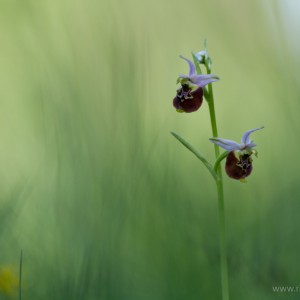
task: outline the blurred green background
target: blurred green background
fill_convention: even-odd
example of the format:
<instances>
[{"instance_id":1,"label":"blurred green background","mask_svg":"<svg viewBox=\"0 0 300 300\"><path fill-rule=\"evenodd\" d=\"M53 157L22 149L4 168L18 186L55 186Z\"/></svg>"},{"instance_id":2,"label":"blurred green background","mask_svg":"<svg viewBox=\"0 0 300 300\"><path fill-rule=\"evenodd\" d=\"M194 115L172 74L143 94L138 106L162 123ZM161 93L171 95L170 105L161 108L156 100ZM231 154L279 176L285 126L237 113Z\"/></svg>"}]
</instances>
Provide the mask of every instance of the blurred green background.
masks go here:
<instances>
[{"instance_id":1,"label":"blurred green background","mask_svg":"<svg viewBox=\"0 0 300 300\"><path fill-rule=\"evenodd\" d=\"M224 178L225 189L231 299L299 299L300 293L273 293L272 285L298 286L300 282L300 188L299 184L300 84L299 2L294 0L236 0L164 1L112 0L106 1L84 0L0 0L0 11L0 266L13 266L17 270L20 248L24 252L23 269L24 299L152 300L221 299L219 267L219 245L216 191L213 180L202 164L170 135L170 130L181 134L212 161L213 155L208 109L206 102L197 113L177 114L171 105L177 87L175 83L179 73L187 73L187 64L177 56L201 50L204 38L208 38L208 49L213 61L213 72L222 78L214 87L220 137L239 140L245 130L263 125L265 129L252 135L258 146L259 158L255 159L253 174L246 184ZM17 298L17 292L10 296L0 292L0 299Z\"/></svg>"}]
</instances>

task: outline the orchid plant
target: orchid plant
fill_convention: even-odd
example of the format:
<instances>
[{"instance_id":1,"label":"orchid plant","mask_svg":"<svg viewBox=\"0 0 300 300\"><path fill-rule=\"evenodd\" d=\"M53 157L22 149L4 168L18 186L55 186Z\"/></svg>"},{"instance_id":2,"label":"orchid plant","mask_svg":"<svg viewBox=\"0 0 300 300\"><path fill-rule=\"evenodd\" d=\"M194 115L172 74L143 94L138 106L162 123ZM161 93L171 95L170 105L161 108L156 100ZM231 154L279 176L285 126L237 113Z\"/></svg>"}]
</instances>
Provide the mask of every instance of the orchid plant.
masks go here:
<instances>
[{"instance_id":1,"label":"orchid plant","mask_svg":"<svg viewBox=\"0 0 300 300\"><path fill-rule=\"evenodd\" d=\"M206 44L205 49L195 54L192 52L193 62L183 56L179 56L189 64L189 75L180 74L176 83L181 85L177 92L173 101L173 105L177 112L186 113L196 112L201 107L203 100L203 95L207 102L209 109L213 138L208 139L214 144L214 148L216 160L213 165L207 161L202 154L178 134L171 132L174 137L178 140L200 160L206 167L213 177L216 184L218 197L219 217L220 245L221 280L222 290L222 300L229 300L228 272L227 261L226 235L225 224L223 181L221 165L222 160L226 158L225 169L226 173L230 178L244 182L246 177L250 175L253 169L252 162L252 155L257 156L257 151L253 149L256 145L250 138L250 134L264 127L255 128L247 131L242 135L241 144L229 139L218 138L218 134L214 102L212 83L219 80L218 76L211 74L211 69L212 61L206 49ZM206 74L202 74L200 65L204 65L206 70ZM220 155L220 147L227 150Z\"/></svg>"}]
</instances>

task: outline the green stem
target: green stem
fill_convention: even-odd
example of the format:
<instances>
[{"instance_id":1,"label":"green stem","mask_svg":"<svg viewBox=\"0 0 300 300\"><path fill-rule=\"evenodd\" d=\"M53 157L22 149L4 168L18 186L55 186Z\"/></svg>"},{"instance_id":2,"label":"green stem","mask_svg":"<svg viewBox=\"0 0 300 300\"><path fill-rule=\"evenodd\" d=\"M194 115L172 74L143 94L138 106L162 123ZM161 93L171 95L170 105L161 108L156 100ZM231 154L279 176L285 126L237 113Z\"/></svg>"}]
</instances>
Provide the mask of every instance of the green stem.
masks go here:
<instances>
[{"instance_id":1,"label":"green stem","mask_svg":"<svg viewBox=\"0 0 300 300\"><path fill-rule=\"evenodd\" d=\"M216 160L214 166L214 170L216 173L222 160L226 158L228 156L229 152L230 151L226 151L224 152L220 155L219 156Z\"/></svg>"},{"instance_id":2,"label":"green stem","mask_svg":"<svg viewBox=\"0 0 300 300\"><path fill-rule=\"evenodd\" d=\"M229 292L228 277L227 256L226 238L225 217L224 201L223 184L222 178L217 179L218 202L219 218L220 243L220 256L221 272L222 294L222 299L225 300L229 300Z\"/></svg>"},{"instance_id":3,"label":"green stem","mask_svg":"<svg viewBox=\"0 0 300 300\"><path fill-rule=\"evenodd\" d=\"M218 199L219 222L220 244L220 262L221 274L222 296L222 300L229 300L229 289L228 278L227 255L226 239L225 216L224 198L223 187L223 182L222 175L221 164L218 164L215 170L219 179L216 180ZM218 137L218 134L216 118L214 104L214 99L212 86L211 82L208 86L208 93L209 93L207 101L209 106L209 110L212 130L213 137ZM220 151L218 146L214 143L216 161L220 156ZM207 73L211 74L210 68L206 65Z\"/></svg>"}]
</instances>

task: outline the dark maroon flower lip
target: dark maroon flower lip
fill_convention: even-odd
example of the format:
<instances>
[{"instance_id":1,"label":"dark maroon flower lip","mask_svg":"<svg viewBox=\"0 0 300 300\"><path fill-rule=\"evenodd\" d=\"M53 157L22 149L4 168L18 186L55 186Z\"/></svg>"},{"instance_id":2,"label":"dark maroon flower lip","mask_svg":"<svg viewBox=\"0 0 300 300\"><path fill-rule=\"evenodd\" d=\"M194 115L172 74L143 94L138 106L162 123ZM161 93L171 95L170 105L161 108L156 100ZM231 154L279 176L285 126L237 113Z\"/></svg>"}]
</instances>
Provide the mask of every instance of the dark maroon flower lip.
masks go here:
<instances>
[{"instance_id":1,"label":"dark maroon flower lip","mask_svg":"<svg viewBox=\"0 0 300 300\"><path fill-rule=\"evenodd\" d=\"M227 175L231 178L238 180L242 180L249 176L253 170L252 161L251 155L247 154L240 154L239 156L238 152L232 151L228 154L228 155L226 159L225 170Z\"/></svg>"},{"instance_id":2,"label":"dark maroon flower lip","mask_svg":"<svg viewBox=\"0 0 300 300\"><path fill-rule=\"evenodd\" d=\"M176 109L179 112L183 112L190 113L196 111L201 107L203 100L203 91L201 87L197 88L196 90L192 90L187 84L183 84L180 89L177 90L177 94L175 98L173 100L173 105Z\"/></svg>"}]
</instances>

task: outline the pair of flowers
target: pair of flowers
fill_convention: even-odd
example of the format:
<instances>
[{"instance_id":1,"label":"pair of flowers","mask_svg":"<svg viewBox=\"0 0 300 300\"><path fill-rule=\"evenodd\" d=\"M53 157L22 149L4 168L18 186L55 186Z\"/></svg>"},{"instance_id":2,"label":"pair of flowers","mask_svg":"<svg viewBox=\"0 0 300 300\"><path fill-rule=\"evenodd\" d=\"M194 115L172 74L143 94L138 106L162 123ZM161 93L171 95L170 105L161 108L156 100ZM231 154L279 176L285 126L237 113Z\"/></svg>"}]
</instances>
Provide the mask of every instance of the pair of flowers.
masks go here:
<instances>
[{"instance_id":1,"label":"pair of flowers","mask_svg":"<svg viewBox=\"0 0 300 300\"><path fill-rule=\"evenodd\" d=\"M253 149L256 145L250 138L250 134L255 131L262 129L264 127L259 127L246 131L243 135L240 143L230 140L215 137L210 139L210 141L223 148L229 152L226 159L225 170L228 176L234 179L243 180L251 174L253 168L251 154L257 155L257 151ZM183 112L190 113L196 111L201 107L203 100L203 88L208 84L219 80L218 76L211 74L204 74L206 75L197 74L195 66L190 60L182 56L179 56L189 64L189 75L180 74L177 82L181 84L181 87L177 90L177 94L173 100L173 105L178 112ZM195 55L199 63L204 63L208 57L206 51L202 51Z\"/></svg>"}]
</instances>

